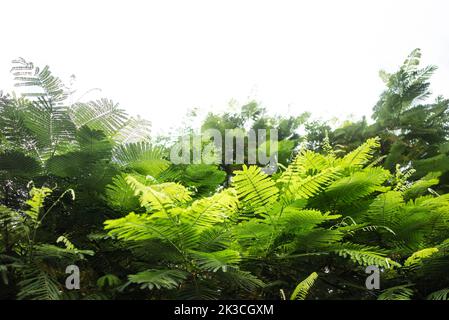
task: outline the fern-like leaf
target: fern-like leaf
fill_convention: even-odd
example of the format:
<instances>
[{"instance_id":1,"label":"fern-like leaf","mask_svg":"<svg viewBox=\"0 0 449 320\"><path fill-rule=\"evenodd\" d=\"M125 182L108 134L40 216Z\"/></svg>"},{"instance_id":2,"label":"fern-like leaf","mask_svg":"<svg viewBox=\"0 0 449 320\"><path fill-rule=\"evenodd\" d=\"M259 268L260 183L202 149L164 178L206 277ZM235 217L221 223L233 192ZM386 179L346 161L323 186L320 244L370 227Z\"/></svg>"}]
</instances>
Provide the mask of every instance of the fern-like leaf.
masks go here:
<instances>
[{"instance_id":1,"label":"fern-like leaf","mask_svg":"<svg viewBox=\"0 0 449 320\"><path fill-rule=\"evenodd\" d=\"M253 209L255 213L267 213L270 211L271 207L277 200L279 191L269 176L262 172L260 168L256 166L247 167L245 164L241 170L235 172L235 176L233 179L233 183L240 199L241 199Z\"/></svg>"},{"instance_id":2,"label":"fern-like leaf","mask_svg":"<svg viewBox=\"0 0 449 320\"><path fill-rule=\"evenodd\" d=\"M290 300L305 300L310 290L318 277L318 274L315 272L311 273L306 279L302 281L297 285L295 289L291 295Z\"/></svg>"},{"instance_id":3,"label":"fern-like leaf","mask_svg":"<svg viewBox=\"0 0 449 320\"><path fill-rule=\"evenodd\" d=\"M140 285L140 288L143 289L147 288L151 290L155 288L158 289L164 288L167 289L174 289L178 287L182 281L186 280L187 273L183 271L179 270L171 269L162 270L152 269L147 270L133 275L129 275L128 278L130 283L134 283Z\"/></svg>"},{"instance_id":4,"label":"fern-like leaf","mask_svg":"<svg viewBox=\"0 0 449 320\"><path fill-rule=\"evenodd\" d=\"M410 285L402 285L400 286L392 287L385 290L378 296L378 300L411 300L412 295L413 297L414 291L410 288Z\"/></svg>"}]
</instances>

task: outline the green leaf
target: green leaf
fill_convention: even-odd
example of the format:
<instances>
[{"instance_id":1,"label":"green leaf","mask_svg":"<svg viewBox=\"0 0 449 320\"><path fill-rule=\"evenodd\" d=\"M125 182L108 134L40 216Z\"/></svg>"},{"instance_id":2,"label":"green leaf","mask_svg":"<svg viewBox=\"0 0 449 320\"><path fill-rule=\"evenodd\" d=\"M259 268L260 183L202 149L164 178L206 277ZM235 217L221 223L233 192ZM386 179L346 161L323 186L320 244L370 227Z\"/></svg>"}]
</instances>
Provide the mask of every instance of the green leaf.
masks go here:
<instances>
[{"instance_id":1,"label":"green leaf","mask_svg":"<svg viewBox=\"0 0 449 320\"><path fill-rule=\"evenodd\" d=\"M239 252L229 249L219 251L212 252L208 252L190 251L190 252L195 261L201 269L208 271L216 272L221 269L225 273L230 267L237 266L241 259Z\"/></svg>"},{"instance_id":2,"label":"green leaf","mask_svg":"<svg viewBox=\"0 0 449 320\"><path fill-rule=\"evenodd\" d=\"M186 279L188 274L184 271L172 269L159 270L155 269L150 269L133 275L129 275L128 278L130 283L134 283L140 285L140 288L143 289L148 288L149 290L165 288L166 289L174 289L178 287L182 281Z\"/></svg>"},{"instance_id":3,"label":"green leaf","mask_svg":"<svg viewBox=\"0 0 449 320\"><path fill-rule=\"evenodd\" d=\"M233 184L238 193L238 197L253 208L256 213L268 213L271 207L277 201L279 190L269 176L262 172L260 168L256 166L249 166L243 165L243 170L235 171L235 175L233 178Z\"/></svg>"},{"instance_id":4,"label":"green leaf","mask_svg":"<svg viewBox=\"0 0 449 320\"><path fill-rule=\"evenodd\" d=\"M305 300L311 288L314 284L317 278L318 278L318 274L315 272L311 273L306 279L302 281L297 285L290 298L290 300Z\"/></svg>"}]
</instances>

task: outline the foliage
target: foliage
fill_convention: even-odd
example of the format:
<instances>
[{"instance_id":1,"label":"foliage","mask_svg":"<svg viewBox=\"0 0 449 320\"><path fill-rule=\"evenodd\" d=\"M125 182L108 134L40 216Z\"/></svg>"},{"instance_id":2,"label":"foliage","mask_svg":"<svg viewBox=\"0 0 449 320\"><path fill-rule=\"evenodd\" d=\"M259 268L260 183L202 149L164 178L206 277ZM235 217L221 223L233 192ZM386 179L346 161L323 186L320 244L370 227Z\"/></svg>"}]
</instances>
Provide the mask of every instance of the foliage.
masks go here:
<instances>
[{"instance_id":1,"label":"foliage","mask_svg":"<svg viewBox=\"0 0 449 320\"><path fill-rule=\"evenodd\" d=\"M429 93L429 80L436 67L419 68L420 50L414 50L395 74L381 73L387 87L374 108L372 125L365 119L334 129L326 122L309 121L307 112L296 117L271 116L255 101L235 111L207 115L201 129L242 130L245 140L249 129L277 129L279 138L278 157L279 171L268 174L266 168L250 164L246 153L243 164L217 163L172 164L169 160L170 147L150 138L149 122L137 117L130 117L114 102L108 99L72 102L72 91L46 67L41 69L21 58L13 62L12 72L22 96L0 94L0 296L4 299L267 299L289 298L293 300L314 299L448 299L449 280L446 274L449 264L449 195L446 188L448 173L448 101L440 97L433 103L425 103ZM82 289L70 291L64 285L66 267L73 264L80 266ZM377 265L381 273L381 290L371 291L365 287L365 267Z\"/></svg>"}]
</instances>

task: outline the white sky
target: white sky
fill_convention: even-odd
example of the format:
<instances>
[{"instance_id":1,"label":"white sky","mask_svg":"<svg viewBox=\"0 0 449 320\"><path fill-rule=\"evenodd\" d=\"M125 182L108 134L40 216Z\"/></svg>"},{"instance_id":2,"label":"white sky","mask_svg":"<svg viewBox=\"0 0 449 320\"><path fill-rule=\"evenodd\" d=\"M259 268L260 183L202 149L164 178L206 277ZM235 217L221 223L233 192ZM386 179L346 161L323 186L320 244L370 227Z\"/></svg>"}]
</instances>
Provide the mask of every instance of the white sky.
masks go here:
<instances>
[{"instance_id":1,"label":"white sky","mask_svg":"<svg viewBox=\"0 0 449 320\"><path fill-rule=\"evenodd\" d=\"M378 76L379 69L394 71L413 48L420 47L423 51L423 63L436 64L439 68L432 81L433 93L449 96L449 1L379 0L281 1L215 0L163 1L40 1L2 0L0 7L0 89L11 90L10 60L19 56L43 66L49 64L53 72L65 79L74 73L77 78L77 86L83 90L98 87L102 88L101 96L112 98L131 114L138 114L152 121L155 131L160 132L179 125L189 108L198 107L207 110L223 110L232 98L242 103L254 98L259 101L272 112L298 114L304 111L311 111L315 117L354 116L370 115L372 108L384 86Z\"/></svg>"}]
</instances>

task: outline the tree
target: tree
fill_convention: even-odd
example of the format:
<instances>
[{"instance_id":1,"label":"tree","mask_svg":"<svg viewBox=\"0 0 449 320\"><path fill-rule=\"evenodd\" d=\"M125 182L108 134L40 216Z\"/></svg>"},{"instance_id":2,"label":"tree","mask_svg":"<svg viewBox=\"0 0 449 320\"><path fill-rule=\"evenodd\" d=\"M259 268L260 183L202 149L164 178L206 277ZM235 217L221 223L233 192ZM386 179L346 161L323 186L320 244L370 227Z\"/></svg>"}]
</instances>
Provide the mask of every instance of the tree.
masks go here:
<instances>
[{"instance_id":1,"label":"tree","mask_svg":"<svg viewBox=\"0 0 449 320\"><path fill-rule=\"evenodd\" d=\"M295 149L303 139L298 133L298 129L305 124L310 115L306 111L298 116L290 116L286 117L280 116L271 116L267 114L266 110L255 101L252 101L242 106L239 111L220 114L209 113L201 126L201 130L214 129L219 131L224 138L226 130L235 130L238 135L238 128L244 132L245 146L248 146L248 129L257 133L259 129L266 131L266 139L269 140L270 136L269 130L273 129L277 131L277 139L278 143L277 152L277 162L286 166L291 159ZM225 163L226 156L224 145L225 142L223 138L221 161L221 168L226 172L227 178L226 180L228 185L235 169L241 168L241 164L229 164ZM245 149L244 163L248 165L248 157L247 153L249 148ZM269 145L265 144L261 144L257 147L268 151Z\"/></svg>"},{"instance_id":2,"label":"tree","mask_svg":"<svg viewBox=\"0 0 449 320\"><path fill-rule=\"evenodd\" d=\"M324 139L324 131L328 131L331 143L337 150L350 151L356 148L360 143L366 139L377 136L381 138L382 144L378 157L384 157L383 163L385 167L394 171L398 163L401 167L412 167L417 171L413 174L416 180L433 171L440 171L443 175L439 188L446 188L449 166L448 150L449 101L440 96L432 103L425 103L431 94L429 80L436 69L435 65L419 68L421 53L419 49L415 49L407 58L397 72L391 74L384 71L379 73L387 88L381 95L379 100L373 109L373 117L374 123L369 125L365 118L358 122L347 122L341 127L333 130L328 126L321 125L317 123L309 129L308 133L311 143L318 143ZM320 150L319 146L310 144L311 149ZM320 136L313 132L321 132Z\"/></svg>"}]
</instances>

